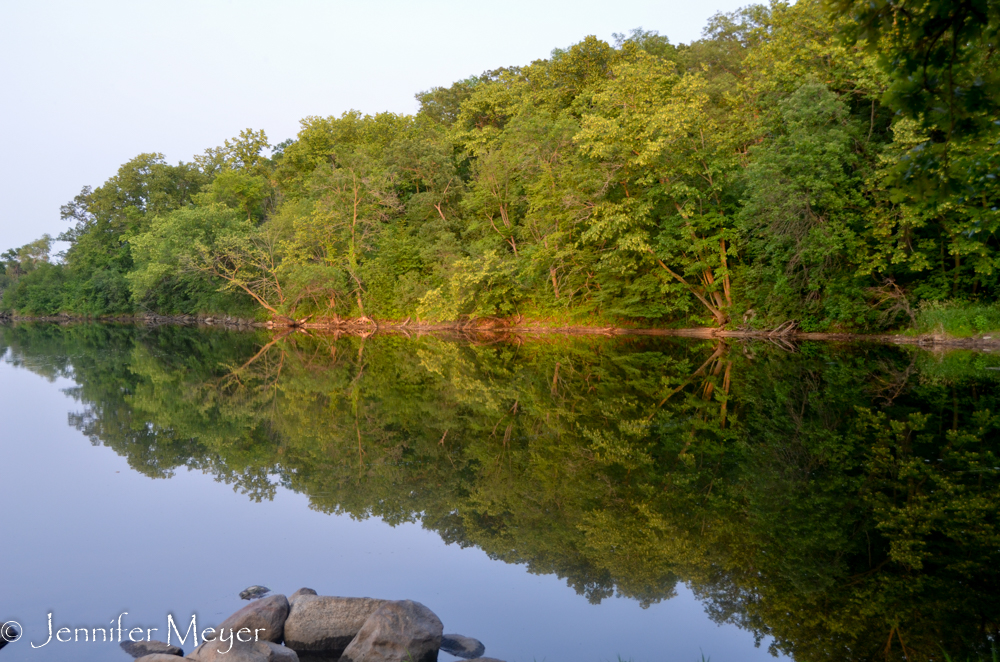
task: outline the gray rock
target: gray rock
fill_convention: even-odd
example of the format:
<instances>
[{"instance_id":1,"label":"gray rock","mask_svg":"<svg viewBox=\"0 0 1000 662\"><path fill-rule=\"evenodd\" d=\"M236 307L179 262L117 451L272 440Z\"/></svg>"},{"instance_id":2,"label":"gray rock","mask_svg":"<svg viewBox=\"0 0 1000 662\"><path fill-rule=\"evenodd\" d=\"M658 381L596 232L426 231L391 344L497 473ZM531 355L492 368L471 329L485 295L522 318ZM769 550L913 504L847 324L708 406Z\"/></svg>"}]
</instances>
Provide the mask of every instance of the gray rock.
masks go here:
<instances>
[{"instance_id":1,"label":"gray rock","mask_svg":"<svg viewBox=\"0 0 1000 662\"><path fill-rule=\"evenodd\" d=\"M497 658L475 658L469 662L504 662L504 661L496 659Z\"/></svg>"},{"instance_id":2,"label":"gray rock","mask_svg":"<svg viewBox=\"0 0 1000 662\"><path fill-rule=\"evenodd\" d=\"M320 596L300 594L292 602L290 611L284 625L284 640L286 645L300 653L307 651L319 651L335 659L340 656L360 630L370 615L387 601L368 598L355 598Z\"/></svg>"},{"instance_id":3,"label":"gray rock","mask_svg":"<svg viewBox=\"0 0 1000 662\"><path fill-rule=\"evenodd\" d=\"M183 657L184 653L180 647L170 645L164 642L154 640L137 642L127 641L120 644L121 648L127 653L136 659L148 656L157 655L163 655L177 657Z\"/></svg>"},{"instance_id":4,"label":"gray rock","mask_svg":"<svg viewBox=\"0 0 1000 662\"><path fill-rule=\"evenodd\" d=\"M290 595L288 599L291 604L297 597L303 595L317 595L316 591L310 588L303 587L298 590L294 593Z\"/></svg>"},{"instance_id":5,"label":"gray rock","mask_svg":"<svg viewBox=\"0 0 1000 662\"><path fill-rule=\"evenodd\" d=\"M456 634L446 634L442 636L441 645L442 650L455 656L468 659L479 658L485 653L485 646L479 641L475 639Z\"/></svg>"},{"instance_id":6,"label":"gray rock","mask_svg":"<svg viewBox=\"0 0 1000 662\"><path fill-rule=\"evenodd\" d=\"M253 642L247 643L223 641L217 639L212 641L205 641L187 656L187 659L199 662L267 662L271 652L264 642Z\"/></svg>"},{"instance_id":7,"label":"gray rock","mask_svg":"<svg viewBox=\"0 0 1000 662\"><path fill-rule=\"evenodd\" d=\"M408 600L386 602L367 619L361 629L342 655L341 662L436 662L442 638L443 626L439 618L429 609L420 603Z\"/></svg>"},{"instance_id":8,"label":"gray rock","mask_svg":"<svg viewBox=\"0 0 1000 662\"><path fill-rule=\"evenodd\" d=\"M278 594L252 602L230 616L218 626L217 631L228 630L238 631L242 628L249 628L254 640L263 640L277 642L282 640L284 624L289 612L289 603L285 596Z\"/></svg>"},{"instance_id":9,"label":"gray rock","mask_svg":"<svg viewBox=\"0 0 1000 662\"><path fill-rule=\"evenodd\" d=\"M229 641L217 641L205 642L193 651L186 659L198 662L298 662L298 657L293 650L271 642L262 641L245 643L237 641L232 642L232 649ZM158 660L154 662L169 662L165 660Z\"/></svg>"},{"instance_id":10,"label":"gray rock","mask_svg":"<svg viewBox=\"0 0 1000 662\"><path fill-rule=\"evenodd\" d=\"M265 642L271 650L271 656L269 662L298 662L299 658L295 651L293 649L271 642Z\"/></svg>"},{"instance_id":11,"label":"gray rock","mask_svg":"<svg viewBox=\"0 0 1000 662\"><path fill-rule=\"evenodd\" d=\"M270 593L270 589L264 586L254 585L240 592L239 597L245 600L254 600L265 596Z\"/></svg>"},{"instance_id":12,"label":"gray rock","mask_svg":"<svg viewBox=\"0 0 1000 662\"><path fill-rule=\"evenodd\" d=\"M150 656L155 654L182 657L184 654L181 648L159 641L152 640L135 642L129 641L122 642L120 645L124 651L134 658L141 658L145 656Z\"/></svg>"},{"instance_id":13,"label":"gray rock","mask_svg":"<svg viewBox=\"0 0 1000 662\"><path fill-rule=\"evenodd\" d=\"M172 654L154 653L137 658L137 662L177 662L178 656Z\"/></svg>"}]
</instances>

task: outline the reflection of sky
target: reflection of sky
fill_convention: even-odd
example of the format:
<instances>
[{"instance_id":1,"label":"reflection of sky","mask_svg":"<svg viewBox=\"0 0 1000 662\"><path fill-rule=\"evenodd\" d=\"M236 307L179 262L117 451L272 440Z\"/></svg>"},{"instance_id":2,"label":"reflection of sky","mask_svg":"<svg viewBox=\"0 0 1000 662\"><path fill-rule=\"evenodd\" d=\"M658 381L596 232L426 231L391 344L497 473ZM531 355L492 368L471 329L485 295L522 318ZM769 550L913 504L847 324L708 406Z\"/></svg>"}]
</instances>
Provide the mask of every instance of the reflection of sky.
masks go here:
<instances>
[{"instance_id":1,"label":"reflection of sky","mask_svg":"<svg viewBox=\"0 0 1000 662\"><path fill-rule=\"evenodd\" d=\"M764 647L755 650L751 634L711 622L688 590L681 587L677 598L644 610L634 601L613 599L594 607L556 577L529 575L523 567L490 560L480 549L444 545L438 535L412 524L391 528L379 520L358 521L311 511L306 497L279 488L275 501L257 504L207 476L183 470L171 480L152 480L130 470L125 460L106 448L93 448L79 432L67 425L67 414L78 408L61 390L73 384L63 379L54 383L0 361L0 500L7 524L0 540L3 585L0 589L0 620L18 619L26 627L26 638L0 651L2 662L129 660L114 644L54 643L34 651L27 643L46 640L46 614L52 610L56 627L102 627L126 610L125 625L165 628L168 610L182 623L196 611L200 628L216 623L243 604L236 593L257 582L287 594L306 585L324 594L418 600L437 612L446 630L482 639L489 655L511 662L598 662L630 658L636 662L696 662L703 653L714 662L771 660Z\"/></svg>"}]
</instances>

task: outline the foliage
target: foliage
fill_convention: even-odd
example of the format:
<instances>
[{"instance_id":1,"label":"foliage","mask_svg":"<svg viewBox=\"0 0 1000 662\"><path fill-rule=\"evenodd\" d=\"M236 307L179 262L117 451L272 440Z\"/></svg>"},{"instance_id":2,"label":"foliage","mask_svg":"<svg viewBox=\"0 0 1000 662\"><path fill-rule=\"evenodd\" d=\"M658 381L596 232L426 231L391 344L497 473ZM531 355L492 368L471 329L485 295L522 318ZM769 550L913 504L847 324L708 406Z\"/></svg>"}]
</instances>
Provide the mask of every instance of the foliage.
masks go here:
<instances>
[{"instance_id":1,"label":"foliage","mask_svg":"<svg viewBox=\"0 0 1000 662\"><path fill-rule=\"evenodd\" d=\"M869 49L879 53L892 81L886 94L888 104L906 117L918 120L925 135L909 152L902 165L911 184L924 187L934 197L964 189L969 171L949 152L956 142L975 140L980 150L996 140L996 114L1000 107L1000 76L996 64L997 39L1000 34L1000 4L994 0L919 0L915 2L892 0L830 0L831 8L851 19L843 24L843 33L851 40L866 42Z\"/></svg>"},{"instance_id":2,"label":"foliage","mask_svg":"<svg viewBox=\"0 0 1000 662\"><path fill-rule=\"evenodd\" d=\"M917 313L915 328L918 332L944 334L959 337L979 335L1000 330L1000 306L977 304L958 304L951 302L943 302L929 301L920 307Z\"/></svg>"},{"instance_id":3,"label":"foliage","mask_svg":"<svg viewBox=\"0 0 1000 662\"><path fill-rule=\"evenodd\" d=\"M548 338L517 343L486 336L483 343L376 335L371 338L92 325L19 325L0 328L0 350L13 362L50 377L72 376L79 409L69 420L97 444L108 445L146 476L167 477L182 466L208 472L253 499L270 499L279 485L306 495L316 510L396 523L417 521L449 542L480 547L495 560L526 564L530 572L556 574L593 603L617 594L646 605L673 597L678 581L690 586L714 620L737 624L796 660L921 660L989 658L1000 618L1000 531L997 520L1000 389L996 356L959 353L940 358L905 348L803 344L795 354L768 347L652 338Z\"/></svg>"},{"instance_id":4,"label":"foliage","mask_svg":"<svg viewBox=\"0 0 1000 662\"><path fill-rule=\"evenodd\" d=\"M607 43L592 36L527 65L500 68L420 93L418 113L305 117L297 137L272 147L263 131L249 129L183 164L168 165L159 153L140 154L97 189L87 187L61 211L75 225L60 237L71 244L58 270L28 277L19 259L7 261L1 281L4 311L88 314L237 312L282 320L415 317L453 323L476 317L535 318L593 325L775 327L795 322L801 329L872 331L912 326L922 302L947 300L959 305L992 305L1000 278L1000 124L996 120L1000 89L995 52L998 15L995 2L802 0L755 5L710 19L700 40L678 45L654 31L636 29Z\"/></svg>"},{"instance_id":5,"label":"foliage","mask_svg":"<svg viewBox=\"0 0 1000 662\"><path fill-rule=\"evenodd\" d=\"M205 277L204 272L198 269L198 258L202 253L215 250L230 237L243 231L246 224L233 210L216 204L202 207L185 207L153 218L147 231L130 240L135 268L126 275L134 302L138 306L168 313L232 311L236 303L219 294L220 283Z\"/></svg>"}]
</instances>

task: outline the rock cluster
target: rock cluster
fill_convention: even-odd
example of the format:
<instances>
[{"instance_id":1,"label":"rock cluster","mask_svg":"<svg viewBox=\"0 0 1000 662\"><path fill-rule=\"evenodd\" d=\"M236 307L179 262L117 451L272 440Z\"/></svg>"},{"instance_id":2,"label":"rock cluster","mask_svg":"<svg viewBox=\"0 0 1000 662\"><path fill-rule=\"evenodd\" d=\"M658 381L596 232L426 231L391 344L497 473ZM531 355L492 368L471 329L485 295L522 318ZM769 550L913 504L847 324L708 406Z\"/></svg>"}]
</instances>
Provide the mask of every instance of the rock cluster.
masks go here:
<instances>
[{"instance_id":1,"label":"rock cluster","mask_svg":"<svg viewBox=\"0 0 1000 662\"><path fill-rule=\"evenodd\" d=\"M184 658L182 649L159 642L122 643L122 647L139 662L169 662L181 659L199 662L296 662L300 660L315 662L436 662L439 650L476 662L501 662L490 658L482 658L486 648L478 640L455 634L444 635L442 622L432 611L421 603L409 600L392 601L369 598L322 596L312 589L302 588L288 597L277 593L254 601L225 619L215 631L228 633L212 641L205 641Z\"/></svg>"}]
</instances>

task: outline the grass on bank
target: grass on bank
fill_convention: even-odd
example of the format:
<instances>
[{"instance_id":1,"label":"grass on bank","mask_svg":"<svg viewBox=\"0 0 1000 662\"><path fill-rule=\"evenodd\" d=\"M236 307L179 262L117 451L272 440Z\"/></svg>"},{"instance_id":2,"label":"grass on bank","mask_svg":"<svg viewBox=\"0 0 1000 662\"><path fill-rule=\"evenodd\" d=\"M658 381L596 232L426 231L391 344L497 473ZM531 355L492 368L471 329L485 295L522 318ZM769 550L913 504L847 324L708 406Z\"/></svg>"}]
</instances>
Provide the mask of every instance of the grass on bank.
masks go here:
<instances>
[{"instance_id":1,"label":"grass on bank","mask_svg":"<svg viewBox=\"0 0 1000 662\"><path fill-rule=\"evenodd\" d=\"M997 649L993 648L991 656L988 660L979 656L975 658L966 658L966 662L1000 662L1000 656ZM943 656L945 662L963 662L957 658L952 658L944 651Z\"/></svg>"},{"instance_id":2,"label":"grass on bank","mask_svg":"<svg viewBox=\"0 0 1000 662\"><path fill-rule=\"evenodd\" d=\"M924 302L918 310L913 332L917 334L941 334L956 337L970 337L982 334L1000 333L1000 305L969 303L937 302Z\"/></svg>"}]
</instances>

